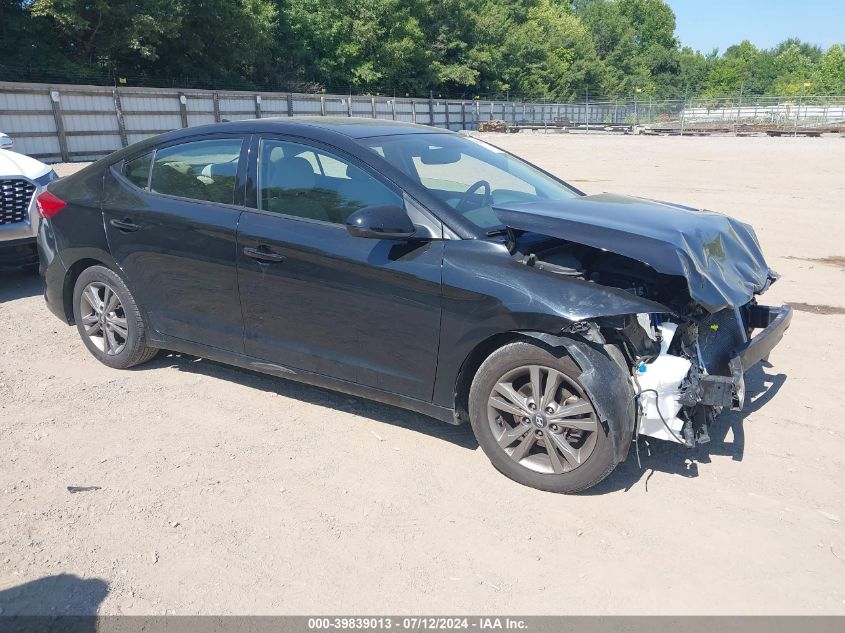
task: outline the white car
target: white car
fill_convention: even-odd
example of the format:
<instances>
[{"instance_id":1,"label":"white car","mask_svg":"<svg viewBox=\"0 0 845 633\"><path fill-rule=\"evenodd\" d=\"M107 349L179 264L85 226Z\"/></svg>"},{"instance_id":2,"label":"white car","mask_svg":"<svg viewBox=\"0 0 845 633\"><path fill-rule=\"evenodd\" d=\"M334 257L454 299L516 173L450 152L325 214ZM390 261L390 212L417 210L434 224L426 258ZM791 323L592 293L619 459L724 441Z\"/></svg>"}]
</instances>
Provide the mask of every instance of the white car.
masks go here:
<instances>
[{"instance_id":1,"label":"white car","mask_svg":"<svg viewBox=\"0 0 845 633\"><path fill-rule=\"evenodd\" d=\"M35 199L48 183L58 178L51 167L33 158L5 149L12 146L12 141L7 135L0 133L0 195L0 268L4 268L35 265L38 260L36 242L39 220Z\"/></svg>"}]
</instances>

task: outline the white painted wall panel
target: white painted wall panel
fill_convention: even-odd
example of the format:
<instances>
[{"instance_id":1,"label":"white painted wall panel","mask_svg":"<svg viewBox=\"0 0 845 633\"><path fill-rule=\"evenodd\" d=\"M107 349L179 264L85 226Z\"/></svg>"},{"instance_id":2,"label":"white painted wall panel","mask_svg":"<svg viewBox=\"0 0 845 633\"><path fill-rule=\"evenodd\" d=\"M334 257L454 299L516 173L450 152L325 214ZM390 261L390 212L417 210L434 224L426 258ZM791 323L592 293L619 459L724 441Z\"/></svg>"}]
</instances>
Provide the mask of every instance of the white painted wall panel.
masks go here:
<instances>
[{"instance_id":1,"label":"white painted wall panel","mask_svg":"<svg viewBox=\"0 0 845 633\"><path fill-rule=\"evenodd\" d=\"M94 131L107 130L118 131L118 124L116 116L113 112L105 114L65 114L63 117L65 132L84 131Z\"/></svg>"},{"instance_id":2,"label":"white painted wall panel","mask_svg":"<svg viewBox=\"0 0 845 633\"><path fill-rule=\"evenodd\" d=\"M4 114L0 110L0 130L12 136L29 132L56 132L55 121L52 113L46 114Z\"/></svg>"}]
</instances>

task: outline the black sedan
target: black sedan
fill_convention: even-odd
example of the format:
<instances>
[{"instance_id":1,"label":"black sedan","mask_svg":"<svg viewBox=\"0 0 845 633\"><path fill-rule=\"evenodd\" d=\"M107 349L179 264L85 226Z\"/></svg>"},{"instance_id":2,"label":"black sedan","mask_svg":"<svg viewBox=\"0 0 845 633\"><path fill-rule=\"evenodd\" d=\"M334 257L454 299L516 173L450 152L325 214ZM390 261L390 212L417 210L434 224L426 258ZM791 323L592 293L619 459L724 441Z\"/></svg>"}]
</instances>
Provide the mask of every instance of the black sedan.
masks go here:
<instances>
[{"instance_id":1,"label":"black sedan","mask_svg":"<svg viewBox=\"0 0 845 633\"><path fill-rule=\"evenodd\" d=\"M777 278L764 261L752 228L722 215L659 202L613 195L587 196L554 176L478 139L423 126L352 118L282 118L228 123L176 131L127 147L50 186L37 200L42 221L38 241L47 305L64 322L75 325L91 354L111 368L129 368L169 349L393 404L456 424L469 421L479 443L497 469L518 482L548 491L577 492L597 484L625 459L633 440L641 434L692 446L708 440L708 427L722 409L743 407L743 372L768 354L790 324L791 308L758 306L755 298Z\"/></svg>"}]
</instances>

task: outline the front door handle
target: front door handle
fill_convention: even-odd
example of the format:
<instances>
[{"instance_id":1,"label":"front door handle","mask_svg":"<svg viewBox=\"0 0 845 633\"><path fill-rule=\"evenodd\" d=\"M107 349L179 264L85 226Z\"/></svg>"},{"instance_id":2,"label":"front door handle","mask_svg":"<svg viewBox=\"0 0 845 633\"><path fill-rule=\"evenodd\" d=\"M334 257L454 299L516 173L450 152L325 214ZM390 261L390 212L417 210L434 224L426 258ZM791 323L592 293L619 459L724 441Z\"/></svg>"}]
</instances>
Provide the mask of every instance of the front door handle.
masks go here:
<instances>
[{"instance_id":1,"label":"front door handle","mask_svg":"<svg viewBox=\"0 0 845 633\"><path fill-rule=\"evenodd\" d=\"M121 231L126 232L133 232L138 230L142 227L133 222L128 218L123 220L115 219L111 219L110 224Z\"/></svg>"},{"instance_id":2,"label":"front door handle","mask_svg":"<svg viewBox=\"0 0 845 633\"><path fill-rule=\"evenodd\" d=\"M265 262L277 263L284 262L286 258L284 255L271 251L267 246L259 246L258 248L246 247L243 249L243 253L250 258Z\"/></svg>"}]
</instances>

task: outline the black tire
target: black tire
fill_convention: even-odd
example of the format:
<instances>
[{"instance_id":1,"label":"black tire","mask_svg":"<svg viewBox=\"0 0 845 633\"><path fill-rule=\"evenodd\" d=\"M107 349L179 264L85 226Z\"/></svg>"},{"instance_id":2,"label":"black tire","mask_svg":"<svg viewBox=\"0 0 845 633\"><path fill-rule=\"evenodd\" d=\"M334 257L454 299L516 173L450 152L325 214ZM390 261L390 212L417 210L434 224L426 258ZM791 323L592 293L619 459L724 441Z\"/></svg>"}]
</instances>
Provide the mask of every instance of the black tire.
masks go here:
<instances>
[{"instance_id":1,"label":"black tire","mask_svg":"<svg viewBox=\"0 0 845 633\"><path fill-rule=\"evenodd\" d=\"M592 403L592 397L578 380L581 370L563 350L556 354L527 341L518 341L506 345L493 352L480 366L474 378L469 395L469 410L472 429L479 444L494 466L502 473L518 483L545 491L570 494L591 488L607 477L616 466L612 443L605 424L599 420ZM573 395L561 405L553 403L561 409L569 402L578 403L580 407L592 409L592 415L585 413L582 418L595 418L595 431L589 431L595 438L590 440L591 452L577 465L561 461L561 452L555 452L559 465L564 462L565 472L538 472L518 461L500 444L494 432L495 425L512 433L519 433L521 428L515 418L503 420L501 412L487 407L494 389L501 379L529 366L539 366L547 370L555 370L564 376L558 379L571 386L571 390L560 394L579 392L581 397ZM536 429L534 423L523 422L532 433L550 436L551 422L541 420L536 423L548 425ZM538 452L528 459L542 459L544 450L551 466L551 456L548 449L539 444L530 450ZM575 433L577 443L579 431L563 430L565 439L568 433ZM560 420L560 428L575 420ZM550 372L545 374L547 386L551 378ZM497 415L497 421L491 421L491 416ZM550 440L539 437L543 443ZM583 437L589 436L585 430Z\"/></svg>"},{"instance_id":2,"label":"black tire","mask_svg":"<svg viewBox=\"0 0 845 633\"><path fill-rule=\"evenodd\" d=\"M150 361L160 350L147 345L145 324L133 296L120 277L104 266L94 266L84 270L77 279L73 295L73 307L74 319L81 338L92 355L105 365L118 369L125 369ZM112 297L104 292L106 288L116 295L118 304L116 309L109 312L112 323L106 323L107 317L97 320L97 312L91 301L83 298L83 293L102 292L99 296ZM98 321L93 324L93 333L88 333L86 323L92 320ZM89 315L84 312L86 304L91 309ZM110 330L111 336L107 336L106 329Z\"/></svg>"}]
</instances>

